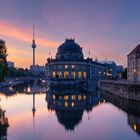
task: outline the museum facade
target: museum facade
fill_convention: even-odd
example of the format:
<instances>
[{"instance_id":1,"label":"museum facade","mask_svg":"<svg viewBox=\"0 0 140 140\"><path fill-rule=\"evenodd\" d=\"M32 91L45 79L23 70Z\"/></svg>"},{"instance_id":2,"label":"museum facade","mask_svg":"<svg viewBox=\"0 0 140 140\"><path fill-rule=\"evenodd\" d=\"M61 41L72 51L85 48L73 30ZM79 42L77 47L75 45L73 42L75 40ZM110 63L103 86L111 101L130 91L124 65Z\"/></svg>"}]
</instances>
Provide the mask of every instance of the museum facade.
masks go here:
<instances>
[{"instance_id":1,"label":"museum facade","mask_svg":"<svg viewBox=\"0 0 140 140\"><path fill-rule=\"evenodd\" d=\"M55 59L49 58L47 59L46 68L46 74L48 79L53 80L65 81L68 80L68 81L73 80L80 81L82 80L101 79L105 77L105 65L100 63L97 62L99 61L93 61L92 58L90 58L84 59L84 55L82 49L79 44L76 43L74 39L65 39L65 42L61 45L58 47Z\"/></svg>"}]
</instances>

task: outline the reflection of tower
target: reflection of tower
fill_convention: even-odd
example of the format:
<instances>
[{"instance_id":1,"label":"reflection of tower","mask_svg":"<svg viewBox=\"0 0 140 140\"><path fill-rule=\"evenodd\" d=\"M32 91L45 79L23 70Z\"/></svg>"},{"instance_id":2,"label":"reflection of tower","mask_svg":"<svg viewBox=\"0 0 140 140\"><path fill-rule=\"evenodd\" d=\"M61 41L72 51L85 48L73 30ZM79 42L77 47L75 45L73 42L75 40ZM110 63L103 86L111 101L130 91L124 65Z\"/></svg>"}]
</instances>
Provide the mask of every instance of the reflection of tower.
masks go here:
<instances>
[{"instance_id":1,"label":"reflection of tower","mask_svg":"<svg viewBox=\"0 0 140 140\"><path fill-rule=\"evenodd\" d=\"M32 107L33 116L34 118L36 109L35 106L35 93L33 91L33 109Z\"/></svg>"},{"instance_id":2,"label":"reflection of tower","mask_svg":"<svg viewBox=\"0 0 140 140\"><path fill-rule=\"evenodd\" d=\"M36 110L35 105L35 93L33 91L33 106L32 110L33 116L33 130L34 132L34 128L35 118L35 114Z\"/></svg>"},{"instance_id":3,"label":"reflection of tower","mask_svg":"<svg viewBox=\"0 0 140 140\"><path fill-rule=\"evenodd\" d=\"M33 66L35 66L35 47L36 49L35 39L34 28L34 24L33 27L33 40L32 44L33 52Z\"/></svg>"},{"instance_id":4,"label":"reflection of tower","mask_svg":"<svg viewBox=\"0 0 140 140\"><path fill-rule=\"evenodd\" d=\"M33 130L34 132L34 128L35 116L36 109L35 106L35 90L33 90L32 95L33 93L33 106L32 110L33 116ZM33 89L35 89L36 83L36 79L34 82L34 88Z\"/></svg>"}]
</instances>

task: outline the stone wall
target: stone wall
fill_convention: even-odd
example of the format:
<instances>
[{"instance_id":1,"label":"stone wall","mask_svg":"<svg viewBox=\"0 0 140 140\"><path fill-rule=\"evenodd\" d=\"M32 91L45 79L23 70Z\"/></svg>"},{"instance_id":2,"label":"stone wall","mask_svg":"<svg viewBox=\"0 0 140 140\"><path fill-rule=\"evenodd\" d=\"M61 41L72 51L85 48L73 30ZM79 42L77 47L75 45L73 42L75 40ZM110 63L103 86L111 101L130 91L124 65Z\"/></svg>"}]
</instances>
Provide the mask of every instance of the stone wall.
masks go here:
<instances>
[{"instance_id":1,"label":"stone wall","mask_svg":"<svg viewBox=\"0 0 140 140\"><path fill-rule=\"evenodd\" d=\"M134 84L130 83L132 84L126 82L122 82L106 81L100 81L98 84L98 88L100 89L108 92L119 96L122 97L126 98L127 99L133 100L140 101L140 84Z\"/></svg>"}]
</instances>

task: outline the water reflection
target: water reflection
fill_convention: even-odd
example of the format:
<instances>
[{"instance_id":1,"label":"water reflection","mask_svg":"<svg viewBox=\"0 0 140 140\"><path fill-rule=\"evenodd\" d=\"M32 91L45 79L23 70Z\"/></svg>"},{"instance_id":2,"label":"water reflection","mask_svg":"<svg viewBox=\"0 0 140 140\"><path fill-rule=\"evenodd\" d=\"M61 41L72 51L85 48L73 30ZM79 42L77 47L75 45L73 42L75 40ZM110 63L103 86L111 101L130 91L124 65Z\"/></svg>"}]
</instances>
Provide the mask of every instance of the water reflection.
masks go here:
<instances>
[{"instance_id":1,"label":"water reflection","mask_svg":"<svg viewBox=\"0 0 140 140\"><path fill-rule=\"evenodd\" d=\"M133 130L134 131L139 135L140 135L140 102L137 102L125 99L120 97L113 94L112 94L105 92L101 91L103 92L100 92L100 95L108 102L109 102L117 107L126 113L127 113L127 120L128 124Z\"/></svg>"},{"instance_id":2,"label":"water reflection","mask_svg":"<svg viewBox=\"0 0 140 140\"><path fill-rule=\"evenodd\" d=\"M5 87L0 89L0 92L6 95L7 96L12 96L18 94L26 94L41 93L46 93L47 89L48 91L47 87L46 83L45 83L41 81L31 81L33 82L21 84L16 86Z\"/></svg>"},{"instance_id":3,"label":"water reflection","mask_svg":"<svg viewBox=\"0 0 140 140\"><path fill-rule=\"evenodd\" d=\"M7 130L9 126L8 119L9 118L5 117L5 110L2 110L1 106L0 109L0 140L7 140Z\"/></svg>"},{"instance_id":4,"label":"water reflection","mask_svg":"<svg viewBox=\"0 0 140 140\"><path fill-rule=\"evenodd\" d=\"M96 92L90 94L83 91L75 90L55 90L51 89L45 94L35 94L40 92L44 87L39 82L26 84L20 86L12 87L13 92L12 95L17 95L12 98L5 98L5 96L0 93L1 99L1 103L2 107L6 109L8 118L11 126L3 129L0 126L0 140L2 136L7 137L7 128L8 128L8 138L11 139L46 139L82 139L111 139L116 140L121 138L130 139L139 139L140 131L140 103L126 100L115 95L100 91ZM7 96L11 96L10 92L2 92ZM87 119L90 115L90 120ZM47 108L45 107L47 103ZM102 135L99 134L102 132ZM46 99L46 101L43 100Z\"/></svg>"},{"instance_id":5,"label":"water reflection","mask_svg":"<svg viewBox=\"0 0 140 140\"><path fill-rule=\"evenodd\" d=\"M48 110L54 110L56 113L57 118L59 123L64 126L66 130L74 130L74 129L82 120L83 112L85 111L89 112L92 111L93 106L99 105L103 101L98 94L89 94L81 93L80 91L76 90L65 90L61 91L53 90L49 90L46 95L46 100L48 104Z\"/></svg>"}]
</instances>

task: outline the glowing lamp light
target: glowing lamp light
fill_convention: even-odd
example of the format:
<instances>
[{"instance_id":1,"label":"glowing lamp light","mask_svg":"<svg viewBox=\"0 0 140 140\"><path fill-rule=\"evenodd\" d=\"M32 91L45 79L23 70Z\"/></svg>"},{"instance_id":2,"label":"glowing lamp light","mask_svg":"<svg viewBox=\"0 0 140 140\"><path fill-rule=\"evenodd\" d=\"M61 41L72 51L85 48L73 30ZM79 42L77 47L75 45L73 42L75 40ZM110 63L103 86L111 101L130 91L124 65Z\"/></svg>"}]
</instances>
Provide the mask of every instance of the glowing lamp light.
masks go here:
<instances>
[{"instance_id":1,"label":"glowing lamp light","mask_svg":"<svg viewBox=\"0 0 140 140\"><path fill-rule=\"evenodd\" d=\"M72 101L71 106L74 107L74 102L73 103Z\"/></svg>"},{"instance_id":2,"label":"glowing lamp light","mask_svg":"<svg viewBox=\"0 0 140 140\"><path fill-rule=\"evenodd\" d=\"M136 69L133 70L135 74L136 70Z\"/></svg>"},{"instance_id":3,"label":"glowing lamp light","mask_svg":"<svg viewBox=\"0 0 140 140\"><path fill-rule=\"evenodd\" d=\"M65 102L65 107L68 107L68 102Z\"/></svg>"},{"instance_id":4,"label":"glowing lamp light","mask_svg":"<svg viewBox=\"0 0 140 140\"><path fill-rule=\"evenodd\" d=\"M133 127L134 129L136 132L137 127L135 123Z\"/></svg>"}]
</instances>

